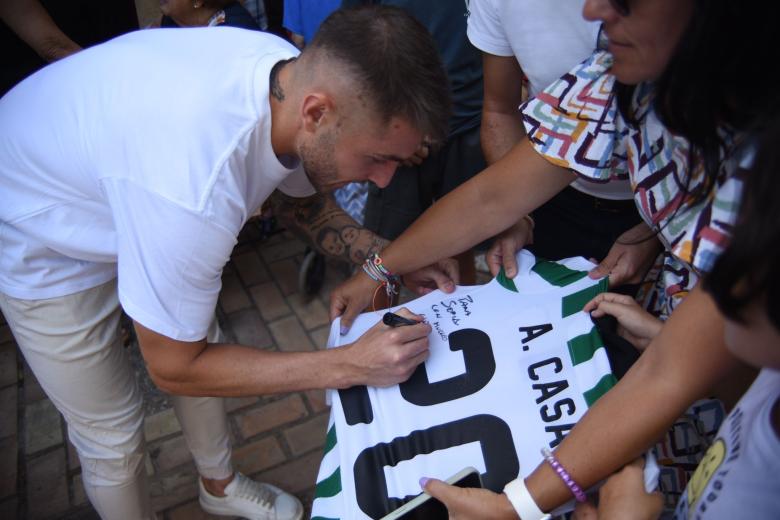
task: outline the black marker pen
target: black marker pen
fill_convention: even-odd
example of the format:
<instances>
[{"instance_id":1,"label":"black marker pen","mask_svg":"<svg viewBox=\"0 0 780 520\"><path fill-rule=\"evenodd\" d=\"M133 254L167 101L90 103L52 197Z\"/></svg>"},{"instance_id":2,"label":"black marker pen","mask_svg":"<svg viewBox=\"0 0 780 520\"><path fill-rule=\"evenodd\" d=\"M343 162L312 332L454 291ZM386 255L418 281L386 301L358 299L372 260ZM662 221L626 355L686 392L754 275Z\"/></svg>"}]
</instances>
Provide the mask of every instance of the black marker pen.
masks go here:
<instances>
[{"instance_id":1,"label":"black marker pen","mask_svg":"<svg viewBox=\"0 0 780 520\"><path fill-rule=\"evenodd\" d=\"M419 323L410 319L408 319L391 312L386 312L383 316L383 323L391 327L405 326L410 325L415 325Z\"/></svg>"}]
</instances>

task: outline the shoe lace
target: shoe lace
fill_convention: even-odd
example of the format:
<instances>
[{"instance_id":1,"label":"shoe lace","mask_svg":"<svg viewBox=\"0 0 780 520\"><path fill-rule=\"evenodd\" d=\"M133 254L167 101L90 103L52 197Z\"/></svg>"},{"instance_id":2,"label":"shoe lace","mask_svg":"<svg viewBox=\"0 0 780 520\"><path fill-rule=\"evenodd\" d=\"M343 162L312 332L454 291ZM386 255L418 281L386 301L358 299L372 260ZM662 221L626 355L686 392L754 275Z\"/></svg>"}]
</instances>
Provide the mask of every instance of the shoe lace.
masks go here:
<instances>
[{"instance_id":1,"label":"shoe lace","mask_svg":"<svg viewBox=\"0 0 780 520\"><path fill-rule=\"evenodd\" d=\"M235 492L236 496L250 501L255 502L266 509L273 509L276 497L276 493L269 487L248 478L242 475L237 484Z\"/></svg>"}]
</instances>

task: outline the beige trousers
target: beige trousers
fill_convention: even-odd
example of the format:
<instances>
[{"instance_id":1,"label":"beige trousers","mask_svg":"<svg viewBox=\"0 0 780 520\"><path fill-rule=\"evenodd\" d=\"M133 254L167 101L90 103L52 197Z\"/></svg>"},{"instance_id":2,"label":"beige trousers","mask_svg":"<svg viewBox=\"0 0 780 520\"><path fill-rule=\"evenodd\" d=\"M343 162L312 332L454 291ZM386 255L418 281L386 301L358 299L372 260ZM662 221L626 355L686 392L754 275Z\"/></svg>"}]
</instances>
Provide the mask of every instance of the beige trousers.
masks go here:
<instances>
[{"instance_id":1,"label":"beige trousers","mask_svg":"<svg viewBox=\"0 0 780 520\"><path fill-rule=\"evenodd\" d=\"M46 393L67 421L69 438L78 452L82 469L84 486L90 501L103 519L131 520L155 518L150 502L148 481L144 466L145 444L143 429L142 396L127 354L119 336L120 308L115 281L74 294L46 300L19 300L0 293L0 307L27 362ZM200 474L207 478L225 478L234 473L230 462L231 450L223 399L173 396L172 401L186 441ZM220 332L215 320L209 332L209 341L219 340Z\"/></svg>"}]
</instances>

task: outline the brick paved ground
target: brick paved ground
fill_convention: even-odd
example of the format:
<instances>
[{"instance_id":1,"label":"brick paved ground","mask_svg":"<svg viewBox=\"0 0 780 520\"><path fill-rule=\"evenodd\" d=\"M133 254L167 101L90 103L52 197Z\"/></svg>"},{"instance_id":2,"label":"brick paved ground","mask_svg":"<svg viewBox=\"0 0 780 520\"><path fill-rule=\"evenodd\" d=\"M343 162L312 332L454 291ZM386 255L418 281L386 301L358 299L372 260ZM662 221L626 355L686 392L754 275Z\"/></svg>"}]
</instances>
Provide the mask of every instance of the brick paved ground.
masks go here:
<instances>
[{"instance_id":1,"label":"brick paved ground","mask_svg":"<svg viewBox=\"0 0 780 520\"><path fill-rule=\"evenodd\" d=\"M49 518L97 518L84 494L78 457L67 439L65 423L19 355L5 320L0 326L0 518L44 519ZM336 263L328 266L325 286L318 296L307 302L298 291L298 273L305 246L285 232L260 241L256 229L249 225L224 272L217 316L228 337L241 343L273 351L312 350L324 347L329 329L327 306L329 290L345 277L345 269ZM238 469L256 478L276 484L296 494L309 508L323 443L328 413L321 390L284 395L228 399L229 421L234 443L234 462ZM151 478L153 504L160 518L172 520L208 518L197 505L196 472L176 419L166 397L149 381L134 343L129 346L145 396L146 418L145 428L149 454L145 467Z\"/></svg>"}]
</instances>

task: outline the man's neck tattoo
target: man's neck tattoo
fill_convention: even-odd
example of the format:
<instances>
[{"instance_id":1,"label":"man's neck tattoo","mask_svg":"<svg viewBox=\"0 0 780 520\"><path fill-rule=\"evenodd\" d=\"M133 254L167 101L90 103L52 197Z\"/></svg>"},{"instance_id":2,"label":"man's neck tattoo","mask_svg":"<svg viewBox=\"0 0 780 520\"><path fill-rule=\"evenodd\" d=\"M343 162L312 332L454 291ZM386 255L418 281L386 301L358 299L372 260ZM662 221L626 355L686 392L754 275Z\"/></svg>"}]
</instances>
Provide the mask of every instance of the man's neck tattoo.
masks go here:
<instances>
[{"instance_id":1,"label":"man's neck tattoo","mask_svg":"<svg viewBox=\"0 0 780 520\"><path fill-rule=\"evenodd\" d=\"M296 60L296 56L290 59L278 61L272 68L270 74L270 94L279 101L284 101L285 95L283 90L279 83L278 75L284 66L291 62Z\"/></svg>"}]
</instances>

